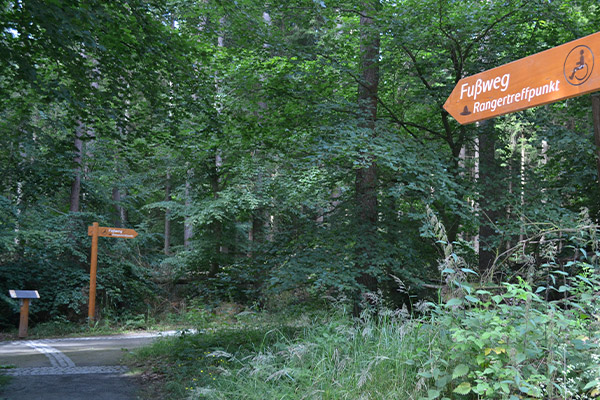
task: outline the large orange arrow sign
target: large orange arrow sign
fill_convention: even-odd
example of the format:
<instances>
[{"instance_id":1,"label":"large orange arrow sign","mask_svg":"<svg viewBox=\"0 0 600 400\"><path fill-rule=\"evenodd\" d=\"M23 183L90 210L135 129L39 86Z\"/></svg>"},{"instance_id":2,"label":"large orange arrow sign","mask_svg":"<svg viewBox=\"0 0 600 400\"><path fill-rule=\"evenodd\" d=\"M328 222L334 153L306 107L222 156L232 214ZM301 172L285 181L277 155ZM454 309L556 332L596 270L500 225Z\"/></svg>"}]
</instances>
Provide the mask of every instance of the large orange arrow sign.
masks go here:
<instances>
[{"instance_id":1,"label":"large orange arrow sign","mask_svg":"<svg viewBox=\"0 0 600 400\"><path fill-rule=\"evenodd\" d=\"M589 93L600 90L600 65L595 65L600 63L600 32L591 35L475 75L460 80L443 106L460 124L468 124L501 115Z\"/></svg>"}]
</instances>

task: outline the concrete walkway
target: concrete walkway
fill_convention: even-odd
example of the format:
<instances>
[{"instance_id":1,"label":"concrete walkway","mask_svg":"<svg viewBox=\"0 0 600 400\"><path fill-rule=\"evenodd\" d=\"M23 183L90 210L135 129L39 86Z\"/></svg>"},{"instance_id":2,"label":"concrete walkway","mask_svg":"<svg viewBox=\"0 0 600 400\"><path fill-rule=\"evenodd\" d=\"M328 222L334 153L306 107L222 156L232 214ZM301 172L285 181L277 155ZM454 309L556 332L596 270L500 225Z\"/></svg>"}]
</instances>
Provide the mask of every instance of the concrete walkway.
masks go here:
<instances>
[{"instance_id":1,"label":"concrete walkway","mask_svg":"<svg viewBox=\"0 0 600 400\"><path fill-rule=\"evenodd\" d=\"M0 365L11 365L17 368L1 369L0 374L13 376L11 381L0 394L0 400L135 400L140 386L136 379L128 374L127 368L119 364L121 357L129 350L147 345L159 337L177 335L176 330L171 332L132 334L103 337L76 338L14 341L10 342L0 342Z\"/></svg>"}]
</instances>

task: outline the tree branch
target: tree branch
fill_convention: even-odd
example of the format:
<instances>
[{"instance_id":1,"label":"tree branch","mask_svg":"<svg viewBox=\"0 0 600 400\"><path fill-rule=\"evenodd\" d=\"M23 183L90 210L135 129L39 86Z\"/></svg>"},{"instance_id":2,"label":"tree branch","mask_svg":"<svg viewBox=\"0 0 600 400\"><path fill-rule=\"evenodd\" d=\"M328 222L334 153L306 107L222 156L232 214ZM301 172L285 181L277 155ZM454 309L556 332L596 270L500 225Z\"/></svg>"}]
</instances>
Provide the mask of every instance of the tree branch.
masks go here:
<instances>
[{"instance_id":1,"label":"tree branch","mask_svg":"<svg viewBox=\"0 0 600 400\"><path fill-rule=\"evenodd\" d=\"M524 6L524 3L521 3L521 5L510 11L502 16L498 18L483 31L477 36L475 38L467 47L464 52L463 59L467 57L475 44L476 44L489 34L490 31L494 28L500 23L509 17L515 14L518 10Z\"/></svg>"},{"instance_id":2,"label":"tree branch","mask_svg":"<svg viewBox=\"0 0 600 400\"><path fill-rule=\"evenodd\" d=\"M402 48L406 53L412 61L416 71L419 78L426 87L429 90L433 91L433 88L425 78L418 64L417 60L415 56L405 45L401 45Z\"/></svg>"}]
</instances>

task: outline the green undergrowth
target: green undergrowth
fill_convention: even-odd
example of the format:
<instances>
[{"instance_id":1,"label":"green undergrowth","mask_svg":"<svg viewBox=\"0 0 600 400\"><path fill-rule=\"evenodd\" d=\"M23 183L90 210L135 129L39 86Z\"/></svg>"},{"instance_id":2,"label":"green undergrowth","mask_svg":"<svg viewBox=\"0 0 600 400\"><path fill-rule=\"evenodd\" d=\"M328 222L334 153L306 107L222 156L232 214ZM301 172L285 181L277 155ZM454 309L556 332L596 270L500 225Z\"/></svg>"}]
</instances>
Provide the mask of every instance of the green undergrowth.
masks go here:
<instances>
[{"instance_id":1,"label":"green undergrowth","mask_svg":"<svg viewBox=\"0 0 600 400\"><path fill-rule=\"evenodd\" d=\"M547 289L533 288L525 281L504 284L496 293L482 289L474 290L463 282L461 294L439 304L421 303L421 317L410 316L403 310L391 311L379 305L365 311L357 320L333 306L329 312L306 314L294 318L247 312L221 322L213 320L208 328L198 334L165 339L139 351L135 363L149 374L161 377L163 397L177 399L509 399L591 399L600 395L600 301L597 295L600 289L599 275L588 268L581 273L563 280L570 290L568 299L544 300L538 295Z\"/></svg>"},{"instance_id":2,"label":"green undergrowth","mask_svg":"<svg viewBox=\"0 0 600 400\"><path fill-rule=\"evenodd\" d=\"M417 336L418 331L392 313L382 318L357 321L341 311L328 314L305 314L294 319L262 314L247 314L243 322L223 326L198 334L166 339L138 352L137 361L148 370L165 376L164 385L169 398L194 399L288 399L311 398L317 399L400 398L413 398L421 390L414 385L418 370L406 362L422 343Z\"/></svg>"},{"instance_id":3,"label":"green undergrowth","mask_svg":"<svg viewBox=\"0 0 600 400\"><path fill-rule=\"evenodd\" d=\"M552 301L543 300L539 295L546 287L533 288L521 279L515 284L505 283L502 293L496 294L484 289L475 290L464 284L465 296L452 298L444 304L436 305L432 310L429 325L433 345L412 356L419 365L418 375L427 387L427 395L420 400L465 398L472 399L590 399L600 396L600 302L597 295L600 285L598 277L585 273L566 280L573 290L569 298Z\"/></svg>"}]
</instances>

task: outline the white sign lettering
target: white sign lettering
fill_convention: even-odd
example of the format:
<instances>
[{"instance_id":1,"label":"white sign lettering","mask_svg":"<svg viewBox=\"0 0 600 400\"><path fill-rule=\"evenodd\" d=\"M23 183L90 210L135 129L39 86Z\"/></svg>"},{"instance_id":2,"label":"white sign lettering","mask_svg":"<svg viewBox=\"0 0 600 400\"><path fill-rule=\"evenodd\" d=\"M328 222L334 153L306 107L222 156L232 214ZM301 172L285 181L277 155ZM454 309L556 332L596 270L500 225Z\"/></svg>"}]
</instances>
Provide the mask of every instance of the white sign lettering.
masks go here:
<instances>
[{"instance_id":1,"label":"white sign lettering","mask_svg":"<svg viewBox=\"0 0 600 400\"><path fill-rule=\"evenodd\" d=\"M504 74L502 77L498 76L492 79L487 80L477 79L474 85L470 85L467 83L462 84L461 88L460 99L464 99L463 98L465 94L470 98L476 100L479 95L488 92L492 90L499 90L505 92L508 88L510 81L510 74Z\"/></svg>"}]
</instances>

